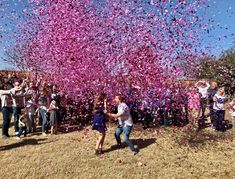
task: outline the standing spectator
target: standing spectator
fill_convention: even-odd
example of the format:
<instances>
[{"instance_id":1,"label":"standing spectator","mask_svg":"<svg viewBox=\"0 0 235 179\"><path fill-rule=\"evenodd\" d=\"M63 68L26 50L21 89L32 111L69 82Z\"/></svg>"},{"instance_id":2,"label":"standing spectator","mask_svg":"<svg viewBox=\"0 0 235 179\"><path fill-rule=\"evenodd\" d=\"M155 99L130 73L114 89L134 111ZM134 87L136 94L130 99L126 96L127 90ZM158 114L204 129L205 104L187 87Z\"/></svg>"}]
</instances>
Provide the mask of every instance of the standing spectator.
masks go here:
<instances>
[{"instance_id":1,"label":"standing spectator","mask_svg":"<svg viewBox=\"0 0 235 179\"><path fill-rule=\"evenodd\" d=\"M47 106L50 106L48 105L49 103L49 97L48 97L46 88L44 88L40 90L39 105L39 112L41 116L42 120L42 134L45 135L46 135L46 134L48 131L48 127L47 112Z\"/></svg>"},{"instance_id":2,"label":"standing spectator","mask_svg":"<svg viewBox=\"0 0 235 179\"><path fill-rule=\"evenodd\" d=\"M149 123L151 119L150 109L150 105L148 101L146 100L142 100L141 111L141 121L143 129L147 129L149 127Z\"/></svg>"},{"instance_id":3,"label":"standing spectator","mask_svg":"<svg viewBox=\"0 0 235 179\"><path fill-rule=\"evenodd\" d=\"M218 131L222 131L224 130L224 126L225 110L225 106L226 98L225 91L224 87L220 87L222 88L219 88L217 93L215 95L213 99L214 99L214 103L213 108L215 110L215 114L214 125L216 130Z\"/></svg>"},{"instance_id":4,"label":"standing spectator","mask_svg":"<svg viewBox=\"0 0 235 179\"><path fill-rule=\"evenodd\" d=\"M191 120L197 118L199 118L200 112L200 94L198 93L198 89L194 87L195 88L190 88L188 94L188 107L190 111L190 116Z\"/></svg>"},{"instance_id":5,"label":"standing spectator","mask_svg":"<svg viewBox=\"0 0 235 179\"><path fill-rule=\"evenodd\" d=\"M200 80L202 81L198 81L195 85L195 87L197 87L199 91L200 95L201 93L200 102L200 111L202 115L201 117L204 122L205 117L205 113L207 104L208 90L210 86L208 82L205 80Z\"/></svg>"},{"instance_id":6,"label":"standing spectator","mask_svg":"<svg viewBox=\"0 0 235 179\"><path fill-rule=\"evenodd\" d=\"M59 109L57 113L57 118L58 124L56 125L59 125L61 123L63 114L62 113L62 109L61 98L60 93L59 93L56 85L53 85L51 89L51 91L49 95L50 95L50 102L54 100L55 101L56 101L57 106Z\"/></svg>"},{"instance_id":7,"label":"standing spectator","mask_svg":"<svg viewBox=\"0 0 235 179\"><path fill-rule=\"evenodd\" d=\"M25 105L26 109L27 127L29 133L33 132L32 131L34 132L36 130L35 119L36 104L34 98L33 99L31 95L29 96L27 96L26 104Z\"/></svg>"},{"instance_id":8,"label":"standing spectator","mask_svg":"<svg viewBox=\"0 0 235 179\"><path fill-rule=\"evenodd\" d=\"M31 99L35 101L35 103L38 103L38 99L39 95L38 92L39 94L38 88L39 87L32 82L30 82L29 85L26 90L25 95L27 96L28 94L31 98Z\"/></svg>"},{"instance_id":9,"label":"standing spectator","mask_svg":"<svg viewBox=\"0 0 235 179\"><path fill-rule=\"evenodd\" d=\"M6 91L6 87L5 85L5 90L0 90L0 94L2 109L3 120L2 129L2 138L5 139L9 138L10 137L8 132L10 124L10 118L12 110L12 101L11 94L13 94L15 93L15 89L7 90Z\"/></svg>"},{"instance_id":10,"label":"standing spectator","mask_svg":"<svg viewBox=\"0 0 235 179\"><path fill-rule=\"evenodd\" d=\"M54 100L58 103L60 102L60 96L58 92L57 87L56 85L53 85L51 91L50 95L50 99L51 101Z\"/></svg>"},{"instance_id":11,"label":"standing spectator","mask_svg":"<svg viewBox=\"0 0 235 179\"><path fill-rule=\"evenodd\" d=\"M57 133L58 121L58 113L59 107L58 109L57 102L54 100L53 99L48 110L49 113L50 111L50 117L51 133L52 135Z\"/></svg>"},{"instance_id":12,"label":"standing spectator","mask_svg":"<svg viewBox=\"0 0 235 179\"><path fill-rule=\"evenodd\" d=\"M19 121L19 117L21 113L21 109L24 108L24 101L25 103L24 98L24 93L22 87L18 81L17 80L14 84L14 88L21 88L21 90L16 92L15 94L10 94L12 95L13 105L12 104L13 108L14 121L14 125L15 133L17 136L19 132L19 125L18 127Z\"/></svg>"},{"instance_id":13,"label":"standing spectator","mask_svg":"<svg viewBox=\"0 0 235 179\"><path fill-rule=\"evenodd\" d=\"M171 99L173 86L170 87L163 92L161 100L162 101L161 103L163 115L163 121L164 127L166 127L170 125L169 112L170 109L172 104L171 103Z\"/></svg>"},{"instance_id":14,"label":"standing spectator","mask_svg":"<svg viewBox=\"0 0 235 179\"><path fill-rule=\"evenodd\" d=\"M210 114L209 112L211 123L213 128L216 127L212 124L214 124L214 111L213 107L214 101L213 99L215 95L217 92L217 83L212 81L210 84L210 86L208 90L208 96L209 108Z\"/></svg>"}]
</instances>

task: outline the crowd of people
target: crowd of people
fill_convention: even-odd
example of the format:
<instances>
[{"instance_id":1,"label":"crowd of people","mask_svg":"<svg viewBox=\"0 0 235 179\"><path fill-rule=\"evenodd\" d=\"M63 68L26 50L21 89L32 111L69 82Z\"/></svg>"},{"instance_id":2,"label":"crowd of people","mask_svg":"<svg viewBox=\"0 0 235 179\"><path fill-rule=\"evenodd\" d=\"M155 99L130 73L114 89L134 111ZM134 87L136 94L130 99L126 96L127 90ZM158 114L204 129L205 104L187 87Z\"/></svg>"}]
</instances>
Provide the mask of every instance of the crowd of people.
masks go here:
<instances>
[{"instance_id":1,"label":"crowd of people","mask_svg":"<svg viewBox=\"0 0 235 179\"><path fill-rule=\"evenodd\" d=\"M41 126L41 131L43 135L47 135L49 131L52 135L57 133L58 128L62 121L70 123L75 122L84 125L92 124L92 129L99 131L100 135L96 147L96 152L103 146L106 128L105 122L107 118L111 118L118 119L119 123L115 136L118 144L120 144L120 135L124 130L124 140L135 154L136 152L129 138L132 127L132 123L140 123L144 129L155 126L184 125L190 122L196 123L199 127L204 125L210 123L212 128L217 131L224 131L228 128L228 124L225 119L225 110L232 110L233 122L233 129L235 129L235 100L231 100L226 95L224 87L218 87L216 82L213 81L201 80L193 84L186 86L181 83L173 83L167 88L158 93L154 93L151 98L141 98L138 89L131 89L125 96L123 100L123 95L117 95L116 103L116 107L112 106L110 101L107 101L106 94L94 95L88 95L84 100L75 100L68 97L64 92L60 92L55 84L53 85L45 81L41 78L35 81L31 81L29 77L17 77L15 73L5 76L1 76L0 82L0 93L3 119L2 130L2 137L5 139L10 138L9 131L10 124L12 113L14 118L14 129L16 138L19 139L24 135L37 131L37 126ZM126 115L125 110L129 111L131 115ZM120 101L125 101L126 103L121 103ZM107 113L108 110L113 113Z\"/></svg>"},{"instance_id":2,"label":"crowd of people","mask_svg":"<svg viewBox=\"0 0 235 179\"><path fill-rule=\"evenodd\" d=\"M2 128L2 135L5 139L10 137L8 131L10 126L10 122L12 114L14 118L14 126L15 134L18 140L22 135L26 136L28 132L29 133L36 131L37 124L42 126L42 134L45 135L47 134L50 127L51 134L55 134L57 131L57 127L62 119L62 105L62 101L55 85L49 85L43 82L42 83L42 78L35 83L27 79L18 79L14 73L13 75L9 75L5 78L1 78L1 88L0 92L1 100L3 121Z\"/></svg>"}]
</instances>

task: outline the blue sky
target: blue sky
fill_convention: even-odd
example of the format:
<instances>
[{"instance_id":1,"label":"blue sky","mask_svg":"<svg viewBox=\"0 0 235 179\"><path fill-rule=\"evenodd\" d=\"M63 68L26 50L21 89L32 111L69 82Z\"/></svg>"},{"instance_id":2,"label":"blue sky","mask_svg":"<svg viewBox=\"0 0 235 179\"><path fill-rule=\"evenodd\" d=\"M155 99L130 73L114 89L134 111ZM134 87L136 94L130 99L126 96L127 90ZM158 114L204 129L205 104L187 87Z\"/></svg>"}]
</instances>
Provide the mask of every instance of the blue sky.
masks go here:
<instances>
[{"instance_id":1,"label":"blue sky","mask_svg":"<svg viewBox=\"0 0 235 179\"><path fill-rule=\"evenodd\" d=\"M204 43L206 43L210 44L215 47L212 51L213 55L219 56L222 52L230 48L235 46L235 0L212 0L208 1L208 3L211 7L207 10L207 16L208 20L209 18L214 20L215 21L211 23L211 26L213 26L217 28L211 31L210 32L209 37L205 36L204 39Z\"/></svg>"},{"instance_id":2,"label":"blue sky","mask_svg":"<svg viewBox=\"0 0 235 179\"><path fill-rule=\"evenodd\" d=\"M205 16L209 19L213 19L214 20L210 24L213 30L210 30L210 33L205 35L202 42L203 45L207 45L207 44L213 48L211 52L213 56L214 55L218 57L222 52L230 48L235 46L235 35L231 35L235 33L235 0L207 0L207 4L210 6L207 10L207 16ZM4 57L3 49L4 43L10 43L11 39L6 39L2 38L7 42L1 43L0 41L0 69L7 69L12 68L11 66L7 64L2 61L1 57ZM10 14L13 9L17 11L18 12L22 11L22 6L18 6L20 5L13 3L19 0L1 0L2 3L6 2L10 3L10 5L6 14ZM0 20L0 26L5 26L3 25L8 22L3 20ZM12 25L8 26L9 27L14 27L13 23ZM1 29L0 31L0 36L1 34ZM28 1L26 0L21 0L24 1ZM1 4L0 7L1 9ZM1 16L1 11L0 14Z\"/></svg>"}]
</instances>

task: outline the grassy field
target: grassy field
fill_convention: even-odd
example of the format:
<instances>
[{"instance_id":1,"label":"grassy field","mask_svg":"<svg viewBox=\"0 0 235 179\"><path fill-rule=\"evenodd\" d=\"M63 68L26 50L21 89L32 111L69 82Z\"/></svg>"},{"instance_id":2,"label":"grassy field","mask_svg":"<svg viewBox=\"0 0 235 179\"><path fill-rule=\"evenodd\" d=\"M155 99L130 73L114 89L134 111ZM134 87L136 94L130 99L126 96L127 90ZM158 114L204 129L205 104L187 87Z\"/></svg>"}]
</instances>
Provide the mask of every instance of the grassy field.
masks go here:
<instances>
[{"instance_id":1,"label":"grassy field","mask_svg":"<svg viewBox=\"0 0 235 179\"><path fill-rule=\"evenodd\" d=\"M183 128L176 128L172 127L168 128L151 129L146 131L139 130L136 125L132 136L133 142L139 147L140 151L138 155L132 156L128 148L116 150L112 147L115 143L113 134L115 129L113 124L110 124L105 143L105 154L98 157L93 153L97 135L94 131L89 130L89 134L85 140L83 130L76 126L72 126L68 129L74 132L65 133L61 133L55 136L42 136L39 132L17 141L14 137L8 140L0 139L0 164L1 168L0 173L1 178L80 178L84 179L91 178L138 178L145 178L149 179L154 178L228 178L228 179L235 178L235 140L234 142L235 133L231 130L224 133L215 132L208 128L197 132L189 130L187 126ZM11 128L11 134L13 134L13 128Z\"/></svg>"}]
</instances>

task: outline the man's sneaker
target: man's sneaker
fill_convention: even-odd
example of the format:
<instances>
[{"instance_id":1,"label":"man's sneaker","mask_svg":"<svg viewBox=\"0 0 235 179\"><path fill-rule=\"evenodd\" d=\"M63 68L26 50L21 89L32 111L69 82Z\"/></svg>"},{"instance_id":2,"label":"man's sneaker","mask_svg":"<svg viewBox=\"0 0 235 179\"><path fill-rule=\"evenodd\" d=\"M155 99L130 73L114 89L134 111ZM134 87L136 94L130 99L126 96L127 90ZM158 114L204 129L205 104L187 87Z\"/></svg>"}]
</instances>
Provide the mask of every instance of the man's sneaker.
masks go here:
<instances>
[{"instance_id":1,"label":"man's sneaker","mask_svg":"<svg viewBox=\"0 0 235 179\"><path fill-rule=\"evenodd\" d=\"M19 133L20 132L15 132L16 137Z\"/></svg>"},{"instance_id":2,"label":"man's sneaker","mask_svg":"<svg viewBox=\"0 0 235 179\"><path fill-rule=\"evenodd\" d=\"M135 147L134 145L135 151L133 151L133 155L139 154L138 153L139 151L138 146L135 145Z\"/></svg>"},{"instance_id":3,"label":"man's sneaker","mask_svg":"<svg viewBox=\"0 0 235 179\"><path fill-rule=\"evenodd\" d=\"M137 150L136 152L135 150L133 153L134 156L138 154Z\"/></svg>"}]
</instances>

